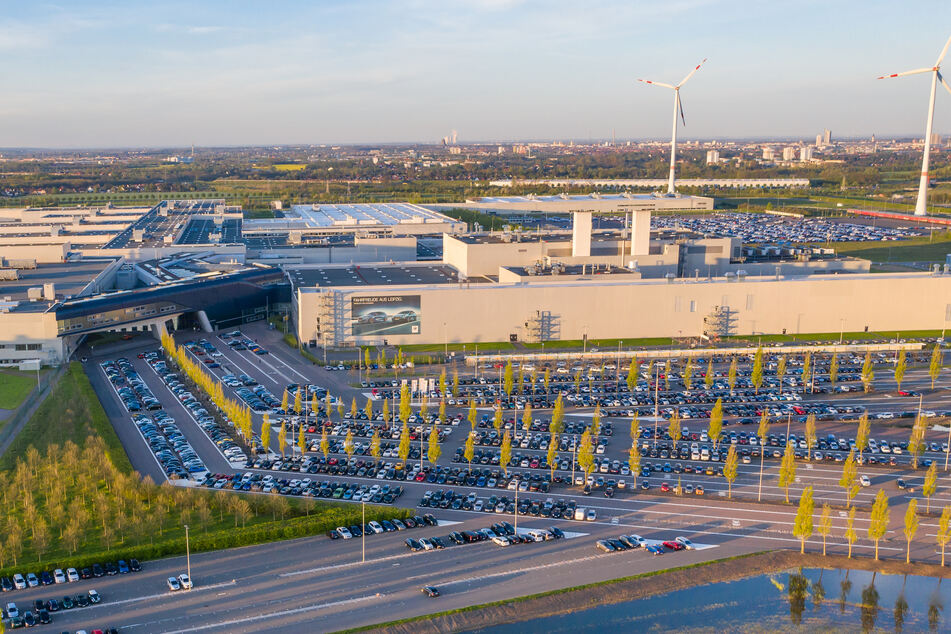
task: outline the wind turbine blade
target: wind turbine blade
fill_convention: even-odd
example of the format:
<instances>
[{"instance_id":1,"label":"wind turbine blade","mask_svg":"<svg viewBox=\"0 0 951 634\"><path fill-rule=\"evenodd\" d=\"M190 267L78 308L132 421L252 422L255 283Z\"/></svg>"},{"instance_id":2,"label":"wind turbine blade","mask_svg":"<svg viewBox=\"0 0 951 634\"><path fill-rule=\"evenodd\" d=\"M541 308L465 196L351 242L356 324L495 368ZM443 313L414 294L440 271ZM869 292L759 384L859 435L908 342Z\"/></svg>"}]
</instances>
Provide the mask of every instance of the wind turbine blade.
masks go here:
<instances>
[{"instance_id":1,"label":"wind turbine blade","mask_svg":"<svg viewBox=\"0 0 951 634\"><path fill-rule=\"evenodd\" d=\"M950 36L935 64L935 66L940 65L948 51L951 46L951 38Z\"/></svg>"},{"instance_id":2,"label":"wind turbine blade","mask_svg":"<svg viewBox=\"0 0 951 634\"><path fill-rule=\"evenodd\" d=\"M674 89L675 86L665 83L657 82L649 80L642 79L638 79L637 81L648 84Z\"/></svg>"},{"instance_id":3,"label":"wind turbine blade","mask_svg":"<svg viewBox=\"0 0 951 634\"><path fill-rule=\"evenodd\" d=\"M929 68L924 68L886 75L878 77L876 78L879 79L894 78L899 77L930 72L934 71L934 66Z\"/></svg>"},{"instance_id":4,"label":"wind turbine blade","mask_svg":"<svg viewBox=\"0 0 951 634\"><path fill-rule=\"evenodd\" d=\"M679 100L678 98L678 103L680 111L681 118L684 126L686 125L685 122L684 112L682 104L682 98L680 98Z\"/></svg>"},{"instance_id":5,"label":"wind turbine blade","mask_svg":"<svg viewBox=\"0 0 951 634\"><path fill-rule=\"evenodd\" d=\"M705 58L677 85L678 88L686 83L700 68L707 60L707 58Z\"/></svg>"},{"instance_id":6,"label":"wind turbine blade","mask_svg":"<svg viewBox=\"0 0 951 634\"><path fill-rule=\"evenodd\" d=\"M951 87L944 79L940 72L937 72L937 77L940 82L946 89L950 94L951 92Z\"/></svg>"}]
</instances>

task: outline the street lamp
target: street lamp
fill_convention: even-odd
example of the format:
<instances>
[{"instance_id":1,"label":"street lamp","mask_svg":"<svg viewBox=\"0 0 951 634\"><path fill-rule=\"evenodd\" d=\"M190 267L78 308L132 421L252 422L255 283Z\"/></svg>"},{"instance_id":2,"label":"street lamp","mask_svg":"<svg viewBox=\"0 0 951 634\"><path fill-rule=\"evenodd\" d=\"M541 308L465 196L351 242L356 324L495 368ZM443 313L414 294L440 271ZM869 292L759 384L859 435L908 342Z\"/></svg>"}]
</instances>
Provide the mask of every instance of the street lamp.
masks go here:
<instances>
[{"instance_id":1,"label":"street lamp","mask_svg":"<svg viewBox=\"0 0 951 634\"><path fill-rule=\"evenodd\" d=\"M360 563L365 563L365 543L366 531L365 508L365 501L361 497L362 517L362 525L361 529L362 539L361 538L362 546L362 562Z\"/></svg>"},{"instance_id":2,"label":"street lamp","mask_svg":"<svg viewBox=\"0 0 951 634\"><path fill-rule=\"evenodd\" d=\"M194 587L194 582L192 579L190 568L190 558L189 535L189 528L186 523L184 526L185 531L186 549L186 555L187 571L186 573L191 584L191 587Z\"/></svg>"}]
</instances>

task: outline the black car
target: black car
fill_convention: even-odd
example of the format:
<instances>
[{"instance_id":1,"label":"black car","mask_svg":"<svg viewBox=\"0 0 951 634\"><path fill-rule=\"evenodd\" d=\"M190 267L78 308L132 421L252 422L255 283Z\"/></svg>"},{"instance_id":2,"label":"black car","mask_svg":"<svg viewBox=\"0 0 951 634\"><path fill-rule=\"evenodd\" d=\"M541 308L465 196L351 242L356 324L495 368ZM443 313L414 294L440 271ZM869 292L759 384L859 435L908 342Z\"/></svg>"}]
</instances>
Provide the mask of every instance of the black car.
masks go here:
<instances>
[{"instance_id":1,"label":"black car","mask_svg":"<svg viewBox=\"0 0 951 634\"><path fill-rule=\"evenodd\" d=\"M139 561L132 557L129 561L129 567L132 572L137 572L141 571L142 567Z\"/></svg>"},{"instance_id":2,"label":"black car","mask_svg":"<svg viewBox=\"0 0 951 634\"><path fill-rule=\"evenodd\" d=\"M82 568L79 574L80 574L81 579L89 579L93 577L92 572L90 568Z\"/></svg>"},{"instance_id":3,"label":"black car","mask_svg":"<svg viewBox=\"0 0 951 634\"><path fill-rule=\"evenodd\" d=\"M44 609L46 606L46 602L41 599L36 599L33 603L33 610L38 611Z\"/></svg>"},{"instance_id":4,"label":"black car","mask_svg":"<svg viewBox=\"0 0 951 634\"><path fill-rule=\"evenodd\" d=\"M430 514L423 515L423 520L426 525L436 527L438 523L434 516Z\"/></svg>"},{"instance_id":5,"label":"black car","mask_svg":"<svg viewBox=\"0 0 951 634\"><path fill-rule=\"evenodd\" d=\"M44 624L50 624L52 621L50 614L47 610L43 609L38 611L37 616L39 623Z\"/></svg>"},{"instance_id":6,"label":"black car","mask_svg":"<svg viewBox=\"0 0 951 634\"><path fill-rule=\"evenodd\" d=\"M434 598L440 596L439 590L435 587L431 586L422 586L421 591L430 598Z\"/></svg>"},{"instance_id":7,"label":"black car","mask_svg":"<svg viewBox=\"0 0 951 634\"><path fill-rule=\"evenodd\" d=\"M56 612L60 610L60 606L59 602L55 599L50 599L46 604L46 608L50 612Z\"/></svg>"},{"instance_id":8,"label":"black car","mask_svg":"<svg viewBox=\"0 0 951 634\"><path fill-rule=\"evenodd\" d=\"M118 566L113 562L107 562L104 567L106 572L109 576L113 576L118 574L119 570Z\"/></svg>"},{"instance_id":9,"label":"black car","mask_svg":"<svg viewBox=\"0 0 951 634\"><path fill-rule=\"evenodd\" d=\"M548 530L556 539L560 538L564 538L564 532L560 528L552 526Z\"/></svg>"},{"instance_id":10,"label":"black car","mask_svg":"<svg viewBox=\"0 0 951 634\"><path fill-rule=\"evenodd\" d=\"M412 538L409 538L405 540L406 547L413 551L417 551L422 550L422 545L416 540Z\"/></svg>"},{"instance_id":11,"label":"black car","mask_svg":"<svg viewBox=\"0 0 951 634\"><path fill-rule=\"evenodd\" d=\"M33 611L26 611L22 618L24 625L27 627L34 627L37 623L36 618L32 612Z\"/></svg>"},{"instance_id":12,"label":"black car","mask_svg":"<svg viewBox=\"0 0 951 634\"><path fill-rule=\"evenodd\" d=\"M8 592L14 590L14 586L11 579L8 577L2 577L0 580L0 589L4 592Z\"/></svg>"},{"instance_id":13,"label":"black car","mask_svg":"<svg viewBox=\"0 0 951 634\"><path fill-rule=\"evenodd\" d=\"M97 578L104 576L105 572L100 564L96 563L92 565L92 576Z\"/></svg>"},{"instance_id":14,"label":"black car","mask_svg":"<svg viewBox=\"0 0 951 634\"><path fill-rule=\"evenodd\" d=\"M76 596L75 603L78 607L87 607L91 604L87 596L82 594Z\"/></svg>"},{"instance_id":15,"label":"black car","mask_svg":"<svg viewBox=\"0 0 951 634\"><path fill-rule=\"evenodd\" d=\"M336 530L332 530L327 533L328 537L332 540L341 539L339 534Z\"/></svg>"},{"instance_id":16,"label":"black car","mask_svg":"<svg viewBox=\"0 0 951 634\"><path fill-rule=\"evenodd\" d=\"M40 576L41 584L44 585L54 585L55 581L52 575L47 571L43 571Z\"/></svg>"},{"instance_id":17,"label":"black car","mask_svg":"<svg viewBox=\"0 0 951 634\"><path fill-rule=\"evenodd\" d=\"M75 607L75 603L73 599L68 596L64 596L61 602L61 607L65 610L73 609Z\"/></svg>"}]
</instances>

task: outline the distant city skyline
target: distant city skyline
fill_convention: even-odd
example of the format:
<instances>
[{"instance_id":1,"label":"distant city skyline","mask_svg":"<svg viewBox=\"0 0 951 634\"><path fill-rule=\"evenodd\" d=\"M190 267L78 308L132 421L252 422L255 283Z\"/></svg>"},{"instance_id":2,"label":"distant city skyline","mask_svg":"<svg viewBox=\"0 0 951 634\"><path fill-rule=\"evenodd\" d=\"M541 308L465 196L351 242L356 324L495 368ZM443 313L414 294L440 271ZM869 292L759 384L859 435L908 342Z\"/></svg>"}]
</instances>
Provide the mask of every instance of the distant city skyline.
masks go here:
<instances>
[{"instance_id":1,"label":"distant city skyline","mask_svg":"<svg viewBox=\"0 0 951 634\"><path fill-rule=\"evenodd\" d=\"M682 91L686 125L680 132L681 139L809 141L828 128L835 139L923 137L929 85L920 75L897 82L875 81L878 75L930 65L951 33L951 11L945 2L923 1L899 8L891 3L801 1L795 5L711 0L672 0L668 2L585 2L511 0L285 3L162 1L143 3L78 1L65 5L26 3L5 7L0 23L0 59L4 60L4 98L0 102L0 147L58 148L433 143L457 129L459 143L507 141L663 140L670 137L670 95L635 82L637 78L676 83L704 57L710 60ZM951 130L951 94L938 89L934 131L945 137Z\"/></svg>"}]
</instances>

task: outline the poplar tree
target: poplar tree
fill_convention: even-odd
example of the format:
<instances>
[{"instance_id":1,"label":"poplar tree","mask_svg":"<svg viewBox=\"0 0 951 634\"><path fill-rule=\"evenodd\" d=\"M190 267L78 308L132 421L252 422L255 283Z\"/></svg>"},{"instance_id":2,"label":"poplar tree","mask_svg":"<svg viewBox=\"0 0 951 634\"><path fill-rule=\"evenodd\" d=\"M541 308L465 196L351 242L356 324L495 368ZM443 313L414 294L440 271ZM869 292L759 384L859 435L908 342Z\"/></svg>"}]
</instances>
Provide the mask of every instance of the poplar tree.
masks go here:
<instances>
[{"instance_id":1,"label":"poplar tree","mask_svg":"<svg viewBox=\"0 0 951 634\"><path fill-rule=\"evenodd\" d=\"M802 392L805 393L806 389L810 382L810 373L812 369L812 356L811 352L807 352L804 357L803 367L802 368L801 379L803 386Z\"/></svg>"},{"instance_id":2,"label":"poplar tree","mask_svg":"<svg viewBox=\"0 0 951 634\"><path fill-rule=\"evenodd\" d=\"M902 382L907 369L907 364L906 351L903 349L899 351L894 370L894 376L897 386L897 388L900 392Z\"/></svg>"},{"instance_id":3,"label":"poplar tree","mask_svg":"<svg viewBox=\"0 0 951 634\"><path fill-rule=\"evenodd\" d=\"M502 440L500 452L500 465L505 475L507 476L507 469L511 459L511 437L507 429Z\"/></svg>"},{"instance_id":4,"label":"poplar tree","mask_svg":"<svg viewBox=\"0 0 951 634\"><path fill-rule=\"evenodd\" d=\"M504 368L503 375L503 389L507 396L510 397L513 390L514 385L513 368L511 360L508 360Z\"/></svg>"},{"instance_id":5,"label":"poplar tree","mask_svg":"<svg viewBox=\"0 0 951 634\"><path fill-rule=\"evenodd\" d=\"M434 425L431 429L428 439L428 443L427 454L429 462L435 467L437 464L442 452L439 442L438 428Z\"/></svg>"},{"instance_id":6,"label":"poplar tree","mask_svg":"<svg viewBox=\"0 0 951 634\"><path fill-rule=\"evenodd\" d=\"M951 506L945 506L940 517L938 525L938 530L936 536L936 540L941 549L941 566L944 567L945 563L945 552L948 542L951 541Z\"/></svg>"},{"instance_id":7,"label":"poplar tree","mask_svg":"<svg viewBox=\"0 0 951 634\"><path fill-rule=\"evenodd\" d=\"M796 468L794 451L791 443L787 443L785 451L783 455L780 467L779 474L778 486L785 488L785 502L789 504L789 487L795 482L796 472Z\"/></svg>"},{"instance_id":8,"label":"poplar tree","mask_svg":"<svg viewBox=\"0 0 951 634\"><path fill-rule=\"evenodd\" d=\"M564 405L562 395L559 394L555 402L552 413L552 417L549 431L552 433L559 434L563 432Z\"/></svg>"},{"instance_id":9,"label":"poplar tree","mask_svg":"<svg viewBox=\"0 0 951 634\"><path fill-rule=\"evenodd\" d=\"M380 435L378 430L375 430L371 438L370 448L370 452L371 456L375 459L379 459L381 454L381 440Z\"/></svg>"},{"instance_id":10,"label":"poplar tree","mask_svg":"<svg viewBox=\"0 0 951 634\"><path fill-rule=\"evenodd\" d=\"M710 412L710 417L708 427L708 436L713 445L714 452L717 450L720 440L720 435L722 431L723 423L723 411L722 398L718 398Z\"/></svg>"},{"instance_id":11,"label":"poplar tree","mask_svg":"<svg viewBox=\"0 0 951 634\"><path fill-rule=\"evenodd\" d=\"M626 379L626 383L629 391L633 391L636 386L638 377L638 366L639 364L636 356L633 356L631 359Z\"/></svg>"},{"instance_id":12,"label":"poplar tree","mask_svg":"<svg viewBox=\"0 0 951 634\"><path fill-rule=\"evenodd\" d=\"M689 391L692 386L692 378L694 370L694 361L692 357L687 359L683 372L683 381L685 388Z\"/></svg>"},{"instance_id":13,"label":"poplar tree","mask_svg":"<svg viewBox=\"0 0 951 634\"><path fill-rule=\"evenodd\" d=\"M552 435L548 446L546 458L549 466L551 479L554 480L554 474L557 463L557 459L558 439L557 435Z\"/></svg>"},{"instance_id":14,"label":"poplar tree","mask_svg":"<svg viewBox=\"0 0 951 634\"><path fill-rule=\"evenodd\" d=\"M757 348L754 358L751 376L751 381L756 395L757 393L763 382L763 351L762 347Z\"/></svg>"},{"instance_id":15,"label":"poplar tree","mask_svg":"<svg viewBox=\"0 0 951 634\"><path fill-rule=\"evenodd\" d=\"M704 378L704 382L705 386L708 390L712 387L714 381L713 360L712 355L709 360Z\"/></svg>"},{"instance_id":16,"label":"poplar tree","mask_svg":"<svg viewBox=\"0 0 951 634\"><path fill-rule=\"evenodd\" d=\"M328 430L325 426L322 431L320 443L320 449L323 454L325 459L329 456L329 441Z\"/></svg>"},{"instance_id":17,"label":"poplar tree","mask_svg":"<svg viewBox=\"0 0 951 634\"><path fill-rule=\"evenodd\" d=\"M804 489L800 498L794 525L794 535L801 540L801 554L804 554L804 548L805 542L812 534L814 529L813 522L814 503L813 496L813 487L810 485Z\"/></svg>"},{"instance_id":18,"label":"poplar tree","mask_svg":"<svg viewBox=\"0 0 951 634\"><path fill-rule=\"evenodd\" d=\"M470 423L472 430L474 430L476 426L477 422L477 413L474 399L470 399L470 405L467 416L467 419Z\"/></svg>"},{"instance_id":19,"label":"poplar tree","mask_svg":"<svg viewBox=\"0 0 951 634\"><path fill-rule=\"evenodd\" d=\"M814 414L808 414L805 425L805 440L808 452L808 460L811 460L811 452L816 444L817 439L816 430L816 418Z\"/></svg>"},{"instance_id":20,"label":"poplar tree","mask_svg":"<svg viewBox=\"0 0 951 634\"><path fill-rule=\"evenodd\" d=\"M591 438L590 431L585 430L582 435L577 457L578 463L584 471L586 481L594 469L594 451Z\"/></svg>"},{"instance_id":21,"label":"poplar tree","mask_svg":"<svg viewBox=\"0 0 951 634\"><path fill-rule=\"evenodd\" d=\"M917 505L918 503L916 498L912 498L909 502L906 511L904 519L904 526L903 530L906 540L906 564L910 563L910 546L919 528L919 519L917 515Z\"/></svg>"},{"instance_id":22,"label":"poplar tree","mask_svg":"<svg viewBox=\"0 0 951 634\"><path fill-rule=\"evenodd\" d=\"M856 445L859 450L859 454L860 458L864 459L863 453L868 446L868 442L870 434L870 424L869 417L867 412L863 412L859 418L857 431L856 434Z\"/></svg>"},{"instance_id":23,"label":"poplar tree","mask_svg":"<svg viewBox=\"0 0 951 634\"><path fill-rule=\"evenodd\" d=\"M629 460L628 464L633 480L633 485L636 489L637 483L637 478L640 471L641 456L637 446L637 441L634 440L630 449L629 450Z\"/></svg>"},{"instance_id":24,"label":"poplar tree","mask_svg":"<svg viewBox=\"0 0 951 634\"><path fill-rule=\"evenodd\" d=\"M885 535L887 531L890 517L888 498L884 490L879 489L872 508L868 530L868 537L875 542L875 560L878 561L879 557L879 542Z\"/></svg>"},{"instance_id":25,"label":"poplar tree","mask_svg":"<svg viewBox=\"0 0 951 634\"><path fill-rule=\"evenodd\" d=\"M728 450L727 457L723 469L724 476L728 483L728 498L732 499L732 485L736 479L738 474L738 456L735 445L731 444Z\"/></svg>"},{"instance_id":26,"label":"poplar tree","mask_svg":"<svg viewBox=\"0 0 951 634\"><path fill-rule=\"evenodd\" d=\"M937 480L937 463L933 461L927 470L924 479L922 489L922 494L926 499L926 512L930 514L930 499L934 494L936 490Z\"/></svg>"},{"instance_id":27,"label":"poplar tree","mask_svg":"<svg viewBox=\"0 0 951 634\"><path fill-rule=\"evenodd\" d=\"M400 435L398 449L398 456L403 464L405 465L410 452L410 435L407 423L404 421Z\"/></svg>"},{"instance_id":28,"label":"poplar tree","mask_svg":"<svg viewBox=\"0 0 951 634\"><path fill-rule=\"evenodd\" d=\"M872 389L872 384L874 380L874 370L870 351L867 351L861 372L861 381L863 385L864 392L867 393Z\"/></svg>"},{"instance_id":29,"label":"poplar tree","mask_svg":"<svg viewBox=\"0 0 951 634\"><path fill-rule=\"evenodd\" d=\"M845 537L848 544L848 558L851 559L852 549L853 545L857 539L857 533L854 526L856 512L856 508L852 507L849 511L845 533Z\"/></svg>"},{"instance_id":30,"label":"poplar tree","mask_svg":"<svg viewBox=\"0 0 951 634\"><path fill-rule=\"evenodd\" d=\"M526 403L522 416L523 430L527 432L531 431L533 421L533 417L532 408L530 403Z\"/></svg>"},{"instance_id":31,"label":"poplar tree","mask_svg":"<svg viewBox=\"0 0 951 634\"><path fill-rule=\"evenodd\" d=\"M469 465L469 471L471 474L471 465L474 458L475 435L475 431L470 431L465 442L464 451L464 457L467 461Z\"/></svg>"},{"instance_id":32,"label":"poplar tree","mask_svg":"<svg viewBox=\"0 0 951 634\"><path fill-rule=\"evenodd\" d=\"M758 501L761 501L762 488L762 484L764 472L765 445L769 429L769 417L768 412L764 407L760 419L757 434L759 442L759 448L761 459L758 492Z\"/></svg>"},{"instance_id":33,"label":"poplar tree","mask_svg":"<svg viewBox=\"0 0 951 634\"><path fill-rule=\"evenodd\" d=\"M929 376L931 379L931 386L933 390L942 368L943 355L940 344L936 343L933 349L928 372Z\"/></svg>"},{"instance_id":34,"label":"poplar tree","mask_svg":"<svg viewBox=\"0 0 951 634\"><path fill-rule=\"evenodd\" d=\"M851 501L857 494L860 488L858 481L857 465L855 460L854 451L850 451L843 465L843 470L838 484L845 490L847 502L847 508L851 507Z\"/></svg>"},{"instance_id":35,"label":"poplar tree","mask_svg":"<svg viewBox=\"0 0 951 634\"><path fill-rule=\"evenodd\" d=\"M677 444L681 437L682 431L682 422L679 414L679 410L675 409L669 422L668 433L671 437L674 453L677 449Z\"/></svg>"},{"instance_id":36,"label":"poplar tree","mask_svg":"<svg viewBox=\"0 0 951 634\"><path fill-rule=\"evenodd\" d=\"M827 504L823 504L817 532L822 536L823 542L823 556L826 556L826 543L827 537L831 534L832 524L832 520L831 507Z\"/></svg>"},{"instance_id":37,"label":"poplar tree","mask_svg":"<svg viewBox=\"0 0 951 634\"><path fill-rule=\"evenodd\" d=\"M837 381L839 368L839 364L837 354L833 353L831 357L829 371L830 384L834 390Z\"/></svg>"},{"instance_id":38,"label":"poplar tree","mask_svg":"<svg viewBox=\"0 0 951 634\"><path fill-rule=\"evenodd\" d=\"M777 363L777 368L776 372L779 383L780 390L780 394L782 394L784 379L786 372L788 360L786 355L784 354L778 358Z\"/></svg>"},{"instance_id":39,"label":"poplar tree","mask_svg":"<svg viewBox=\"0 0 951 634\"><path fill-rule=\"evenodd\" d=\"M735 388L737 376L737 360L734 354L732 358L730 366L729 366L727 379L731 395L733 394Z\"/></svg>"}]
</instances>

